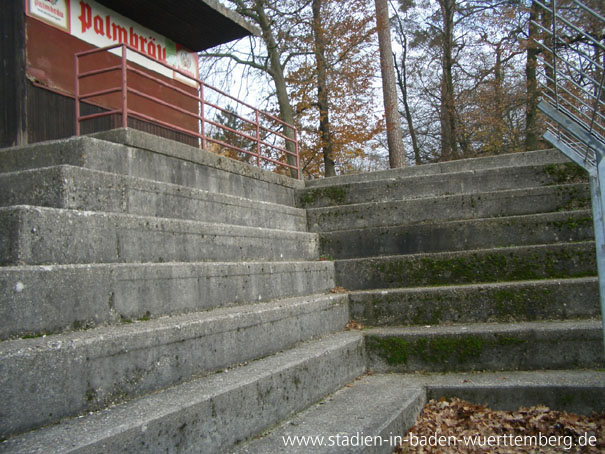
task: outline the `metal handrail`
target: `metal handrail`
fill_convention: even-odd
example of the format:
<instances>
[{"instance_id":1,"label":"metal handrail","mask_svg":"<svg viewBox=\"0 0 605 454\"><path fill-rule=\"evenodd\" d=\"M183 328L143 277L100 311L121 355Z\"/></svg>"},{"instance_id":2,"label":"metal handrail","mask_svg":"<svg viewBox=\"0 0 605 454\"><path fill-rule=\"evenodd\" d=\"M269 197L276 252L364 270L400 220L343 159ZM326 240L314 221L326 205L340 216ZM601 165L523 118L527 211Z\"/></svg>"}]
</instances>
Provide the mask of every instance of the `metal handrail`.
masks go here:
<instances>
[{"instance_id":1,"label":"metal handrail","mask_svg":"<svg viewBox=\"0 0 605 454\"><path fill-rule=\"evenodd\" d=\"M539 107L547 118L547 129L543 137L588 172L590 181L599 283L600 299L603 329L603 341L605 347L605 115L605 100L603 96L603 86L605 82L604 66L598 58L594 58L581 46L591 46L601 52L605 51L605 44L602 37L595 37L583 28L586 24L580 23L577 15L564 16L574 8L568 5L565 10L557 8L557 0L551 0L550 5L537 0L534 2L552 17L551 30L533 21L545 37L551 40L551 44L537 43L547 55L541 59L543 71L540 75L544 89ZM572 5L589 14L600 24L595 29L605 26L605 18L578 0L573 0ZM574 33L574 39L564 39L571 29Z\"/></svg>"},{"instance_id":2,"label":"metal handrail","mask_svg":"<svg viewBox=\"0 0 605 454\"><path fill-rule=\"evenodd\" d=\"M80 135L82 122L87 120L121 114L123 127L127 127L129 117L155 124L199 139L201 147L205 150L207 142L214 143L237 152L245 154L255 158L256 165L260 167L264 165L280 167L294 173L297 178L301 179L298 139L298 133L296 127L233 96L165 63L152 59L127 44L123 43L76 53L74 57L74 78L76 135ZM133 52L185 78L195 84L195 94L138 68L127 61L128 52ZM153 116L146 112L134 111L128 102L129 95L146 100L184 115L196 123L196 129L187 128ZM128 73L137 75L193 101L196 106L195 110L191 110L162 99L140 89L129 86ZM106 111L87 115L81 115L81 102L113 93L121 93L120 106ZM122 75L118 86L82 94L81 79L90 78L111 72L118 72ZM82 72L80 70L80 58L120 50L121 63ZM209 89L220 96L231 100L252 111L254 119L252 120L208 101L204 96ZM250 126L250 133L236 130L209 118L205 114L207 107L228 114ZM209 136L207 132L207 125L224 130L255 144L254 151L248 150L234 144ZM266 137L273 137L285 145L280 146L265 140ZM261 120L276 123L278 127L271 127L261 124ZM278 154L277 160L272 154Z\"/></svg>"}]
</instances>

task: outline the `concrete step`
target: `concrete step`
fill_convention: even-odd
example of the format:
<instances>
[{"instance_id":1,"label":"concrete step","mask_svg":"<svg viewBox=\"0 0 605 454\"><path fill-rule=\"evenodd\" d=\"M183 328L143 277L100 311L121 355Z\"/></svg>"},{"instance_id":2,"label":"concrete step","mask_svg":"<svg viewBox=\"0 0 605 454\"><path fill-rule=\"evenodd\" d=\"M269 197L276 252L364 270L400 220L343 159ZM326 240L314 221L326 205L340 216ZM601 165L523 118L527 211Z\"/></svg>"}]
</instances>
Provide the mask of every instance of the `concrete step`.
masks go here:
<instances>
[{"instance_id":1,"label":"concrete step","mask_svg":"<svg viewBox=\"0 0 605 454\"><path fill-rule=\"evenodd\" d=\"M22 266L0 268L0 339L18 336L34 336L132 320L201 311L223 306L299 296L328 291L335 286L333 263L325 261L297 262L184 263Z\"/></svg>"},{"instance_id":2,"label":"concrete step","mask_svg":"<svg viewBox=\"0 0 605 454\"><path fill-rule=\"evenodd\" d=\"M322 208L313 208L306 211L310 231L321 232L391 226L409 225L427 222L442 222L458 220L514 216L569 210L591 209L589 184L581 183L470 194L463 194L376 203L364 203Z\"/></svg>"},{"instance_id":3,"label":"concrete step","mask_svg":"<svg viewBox=\"0 0 605 454\"><path fill-rule=\"evenodd\" d=\"M103 140L86 136L46 142L0 150L0 173L60 165L70 165L169 183L256 200L286 205L294 206L295 200L294 190L304 188L303 182L186 145L139 131L128 129L120 129L98 134Z\"/></svg>"},{"instance_id":4,"label":"concrete step","mask_svg":"<svg viewBox=\"0 0 605 454\"><path fill-rule=\"evenodd\" d=\"M339 260L335 261L336 284L350 290L432 286L512 281L597 276L595 244L591 241L585 242L499 248L464 251L405 255Z\"/></svg>"},{"instance_id":5,"label":"concrete step","mask_svg":"<svg viewBox=\"0 0 605 454\"><path fill-rule=\"evenodd\" d=\"M521 407L545 405L555 410L589 415L605 410L605 370L547 370L543 371L521 371L493 372L366 375L317 404L295 416L259 438L239 446L234 450L234 454L266 454L282 452L293 453L337 453L378 452L391 453L415 421L422 408L422 402L432 399L456 397L497 410L516 411ZM287 442L302 441L306 437L307 445Z\"/></svg>"},{"instance_id":6,"label":"concrete step","mask_svg":"<svg viewBox=\"0 0 605 454\"><path fill-rule=\"evenodd\" d=\"M50 445L55 452L92 454L129 453L202 452L209 453L224 452L232 448L235 443L261 432L294 413L300 411L353 380L365 371L365 360L362 338L359 333L345 332L309 342L275 355L220 373L189 382L116 406L9 439L0 445L4 453L47 453Z\"/></svg>"},{"instance_id":7,"label":"concrete step","mask_svg":"<svg viewBox=\"0 0 605 454\"><path fill-rule=\"evenodd\" d=\"M505 323L484 323L426 327L403 327L375 328L364 331L368 356L368 369L377 372L396 372L429 371L442 372L484 370L527 370L550 369L599 368L604 367L601 320L583 320L579 321L552 321Z\"/></svg>"},{"instance_id":8,"label":"concrete step","mask_svg":"<svg viewBox=\"0 0 605 454\"><path fill-rule=\"evenodd\" d=\"M307 188L330 186L337 184L366 182L389 179L403 178L469 171L477 171L497 168L549 165L571 162L568 158L556 149L518 153L509 153L492 156L443 162L381 171L347 175L306 181L305 184Z\"/></svg>"},{"instance_id":9,"label":"concrete step","mask_svg":"<svg viewBox=\"0 0 605 454\"><path fill-rule=\"evenodd\" d=\"M27 264L32 265L55 264L153 262L276 260L313 260L319 257L317 236L309 233L267 229L161 218L25 206L0 208L0 225L4 234L0 243L0 264L6 265Z\"/></svg>"},{"instance_id":10,"label":"concrete step","mask_svg":"<svg viewBox=\"0 0 605 454\"><path fill-rule=\"evenodd\" d=\"M565 241L577 242L595 239L592 216L590 209L542 214L478 219L386 227L348 230L320 233L320 255L338 259L391 255L453 251L499 247L555 243Z\"/></svg>"},{"instance_id":11,"label":"concrete step","mask_svg":"<svg viewBox=\"0 0 605 454\"><path fill-rule=\"evenodd\" d=\"M239 197L170 184L67 165L50 167L0 174L0 206L27 205L91 211L113 212L137 215L182 219L257 227L302 231L306 229L306 214L304 210L272 203L260 202Z\"/></svg>"},{"instance_id":12,"label":"concrete step","mask_svg":"<svg viewBox=\"0 0 605 454\"><path fill-rule=\"evenodd\" d=\"M410 387L405 376L393 375L366 375L338 391L317 404L289 419L260 438L239 446L234 450L233 454L309 453L392 453L397 446L397 442L414 423L426 400L423 387Z\"/></svg>"},{"instance_id":13,"label":"concrete step","mask_svg":"<svg viewBox=\"0 0 605 454\"><path fill-rule=\"evenodd\" d=\"M386 174L385 179L359 182L349 182L345 179L336 179L332 185L311 186L297 193L299 207L313 208L373 202L383 202L459 194L470 194L495 191L538 187L542 186L588 182L588 173L572 162L556 164L492 168L481 170L474 169L451 173L410 176L399 174L390 178Z\"/></svg>"},{"instance_id":14,"label":"concrete step","mask_svg":"<svg viewBox=\"0 0 605 454\"><path fill-rule=\"evenodd\" d=\"M559 319L557 320L596 318L600 316L598 277L571 279L560 279L435 287L384 289L350 292L350 310L352 319L366 326L418 325L435 325L451 323L496 322L515 322Z\"/></svg>"},{"instance_id":15,"label":"concrete step","mask_svg":"<svg viewBox=\"0 0 605 454\"><path fill-rule=\"evenodd\" d=\"M201 374L208 374L242 362L253 360L293 346L297 343L344 329L349 319L347 295L330 294L218 309L212 311L176 316L31 339L22 339L0 342L0 380L2 391L0 401L3 410L0 417L1 437L35 428L86 411L92 411L182 382Z\"/></svg>"},{"instance_id":16,"label":"concrete step","mask_svg":"<svg viewBox=\"0 0 605 454\"><path fill-rule=\"evenodd\" d=\"M537 371L526 371L447 373L405 374L400 377L411 387L423 387L427 394L427 400L456 397L478 404L486 404L494 410L516 411L521 407L544 405L554 410L590 415L594 412L599 413L605 410L605 370L541 370Z\"/></svg>"}]
</instances>

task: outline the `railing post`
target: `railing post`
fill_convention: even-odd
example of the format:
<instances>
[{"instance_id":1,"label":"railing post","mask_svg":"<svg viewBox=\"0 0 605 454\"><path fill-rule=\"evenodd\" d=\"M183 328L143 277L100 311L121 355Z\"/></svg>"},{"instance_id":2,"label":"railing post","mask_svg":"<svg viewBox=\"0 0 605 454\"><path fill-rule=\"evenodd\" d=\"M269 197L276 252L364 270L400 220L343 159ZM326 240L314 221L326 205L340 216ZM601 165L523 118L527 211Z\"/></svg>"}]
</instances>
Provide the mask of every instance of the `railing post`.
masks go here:
<instances>
[{"instance_id":1,"label":"railing post","mask_svg":"<svg viewBox=\"0 0 605 454\"><path fill-rule=\"evenodd\" d=\"M127 94L127 58L127 48L124 44L122 47L122 127L127 129L128 125L128 117Z\"/></svg>"},{"instance_id":2,"label":"railing post","mask_svg":"<svg viewBox=\"0 0 605 454\"><path fill-rule=\"evenodd\" d=\"M597 167L590 173L590 184L592 200L592 208L596 248L597 266L599 278L599 288L602 322L602 332L604 351L605 353L605 221L604 217L605 213L605 201L603 197L603 191L605 188L605 161L601 153L597 153Z\"/></svg>"},{"instance_id":3,"label":"railing post","mask_svg":"<svg viewBox=\"0 0 605 454\"><path fill-rule=\"evenodd\" d=\"M201 141L202 149L206 149L206 145L205 122L205 108L204 87L204 83L201 81L199 81L200 85L200 106L201 128Z\"/></svg>"},{"instance_id":4,"label":"railing post","mask_svg":"<svg viewBox=\"0 0 605 454\"><path fill-rule=\"evenodd\" d=\"M255 109L256 119L256 124L255 122L256 130L257 154L256 156L257 160L257 166L260 167L261 142L260 137L260 126L259 122L260 122L258 109Z\"/></svg>"},{"instance_id":5,"label":"railing post","mask_svg":"<svg viewBox=\"0 0 605 454\"><path fill-rule=\"evenodd\" d=\"M75 107L75 135L78 136L80 135L80 111L79 88L79 58L77 54L74 54L74 85Z\"/></svg>"},{"instance_id":6,"label":"railing post","mask_svg":"<svg viewBox=\"0 0 605 454\"><path fill-rule=\"evenodd\" d=\"M297 129L298 128L294 127L294 137L295 145L296 161L297 175L297 179L302 179L300 164L299 150L298 137Z\"/></svg>"}]
</instances>

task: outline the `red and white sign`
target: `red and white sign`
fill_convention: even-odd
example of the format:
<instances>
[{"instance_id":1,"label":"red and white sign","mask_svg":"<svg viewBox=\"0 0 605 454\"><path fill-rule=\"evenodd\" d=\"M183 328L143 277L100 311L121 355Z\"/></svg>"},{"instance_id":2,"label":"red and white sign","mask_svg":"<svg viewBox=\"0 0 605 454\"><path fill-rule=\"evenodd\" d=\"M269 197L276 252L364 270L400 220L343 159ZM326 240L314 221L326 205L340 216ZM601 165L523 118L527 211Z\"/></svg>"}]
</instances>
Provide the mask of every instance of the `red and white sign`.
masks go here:
<instances>
[{"instance_id":1,"label":"red and white sign","mask_svg":"<svg viewBox=\"0 0 605 454\"><path fill-rule=\"evenodd\" d=\"M26 0L27 14L50 25L65 31L73 36L97 47L106 47L115 44L125 43L138 50L140 53L128 51L128 59L147 68L166 76L188 82L193 82L182 75L154 62L162 62L196 79L198 78L198 65L197 54L177 44L171 40L146 28L92 0Z\"/></svg>"},{"instance_id":2,"label":"red and white sign","mask_svg":"<svg viewBox=\"0 0 605 454\"><path fill-rule=\"evenodd\" d=\"M70 25L69 0L30 0L26 3L27 13L32 17L34 17L69 33Z\"/></svg>"}]
</instances>

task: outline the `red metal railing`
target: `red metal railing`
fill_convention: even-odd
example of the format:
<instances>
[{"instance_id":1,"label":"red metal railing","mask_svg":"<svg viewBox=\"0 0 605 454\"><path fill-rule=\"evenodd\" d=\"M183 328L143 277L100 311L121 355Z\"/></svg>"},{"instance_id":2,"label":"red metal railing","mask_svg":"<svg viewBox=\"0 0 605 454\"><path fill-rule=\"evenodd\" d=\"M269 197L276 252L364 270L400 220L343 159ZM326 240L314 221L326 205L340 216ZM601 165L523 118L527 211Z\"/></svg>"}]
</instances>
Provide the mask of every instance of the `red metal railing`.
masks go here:
<instances>
[{"instance_id":1,"label":"red metal railing","mask_svg":"<svg viewBox=\"0 0 605 454\"><path fill-rule=\"evenodd\" d=\"M111 46L75 53L75 111L76 135L80 135L82 123L89 120L121 115L121 127L128 127L128 119L133 118L180 133L195 139L202 148L221 152L246 161L254 160L257 166L271 170L285 172L300 179L300 164L298 152L298 135L295 127L191 76L159 61L153 60L126 44L120 44ZM127 60L128 52L140 55L155 65L160 65L185 79L190 83L160 78ZM239 110L222 107L208 99L208 91L213 91L213 96L236 103ZM103 111L82 115L82 103L103 109ZM222 119L237 123L237 127L231 127L219 121L222 114ZM164 99L148 92L164 93ZM119 56L109 54L113 49L118 49ZM245 110L251 118L239 114L240 110ZM82 70L82 59L87 67L94 68ZM161 115L152 115L158 109L162 110ZM98 89L98 85L108 85L108 88ZM131 81L135 77L139 79L136 85ZM111 62L99 68L99 63ZM105 54L107 58L100 58L98 54ZM94 79L104 75L105 80ZM119 74L119 81L113 79ZM149 103L155 106L149 110Z\"/></svg>"}]
</instances>

